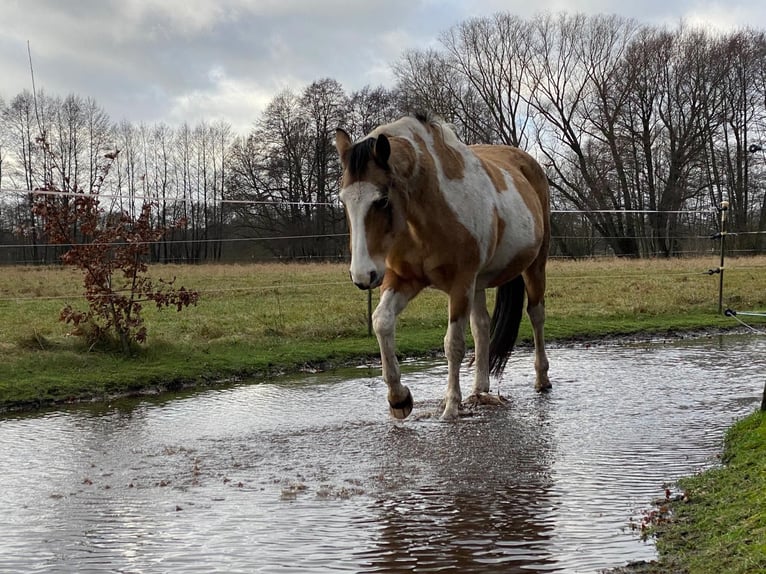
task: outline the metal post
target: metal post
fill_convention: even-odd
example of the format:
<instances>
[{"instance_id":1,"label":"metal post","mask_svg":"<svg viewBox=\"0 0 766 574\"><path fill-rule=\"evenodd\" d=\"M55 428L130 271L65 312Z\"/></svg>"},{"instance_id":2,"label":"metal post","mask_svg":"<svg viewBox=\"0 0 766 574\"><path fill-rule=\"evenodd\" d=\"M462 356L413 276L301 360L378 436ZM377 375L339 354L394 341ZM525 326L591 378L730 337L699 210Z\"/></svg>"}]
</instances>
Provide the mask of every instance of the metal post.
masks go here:
<instances>
[{"instance_id":1,"label":"metal post","mask_svg":"<svg viewBox=\"0 0 766 574\"><path fill-rule=\"evenodd\" d=\"M368 293L367 307L368 329L368 336L372 336L372 330L373 332L372 325L372 289L368 289L367 293Z\"/></svg>"},{"instance_id":2,"label":"metal post","mask_svg":"<svg viewBox=\"0 0 766 574\"><path fill-rule=\"evenodd\" d=\"M721 241L719 275L719 287L718 310L719 315L723 313L723 292L724 274L726 227L727 212L729 205L729 201L722 201L720 205L721 218L720 223L720 237Z\"/></svg>"}]
</instances>

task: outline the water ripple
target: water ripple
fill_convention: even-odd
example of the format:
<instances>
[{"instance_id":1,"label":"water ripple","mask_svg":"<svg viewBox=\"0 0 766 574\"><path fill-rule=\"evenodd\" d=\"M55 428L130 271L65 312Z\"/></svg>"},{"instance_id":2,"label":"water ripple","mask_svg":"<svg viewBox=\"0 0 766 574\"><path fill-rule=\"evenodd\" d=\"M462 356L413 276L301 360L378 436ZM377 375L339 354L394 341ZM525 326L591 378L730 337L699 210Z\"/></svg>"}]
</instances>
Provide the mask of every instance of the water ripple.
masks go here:
<instances>
[{"instance_id":1,"label":"water ripple","mask_svg":"<svg viewBox=\"0 0 766 574\"><path fill-rule=\"evenodd\" d=\"M447 373L442 362L411 362L402 369L416 400L413 418L403 423L387 419L384 387L375 370L360 369L216 389L163 399L126 401L0 419L0 503L5 515L0 527L0 571L27 572L366 572L547 572L588 573L655 555L653 545L639 541L627 524L663 492L663 484L716 463L725 427L754 407L762 390L766 345L763 338L734 336L678 343L560 348L550 351L555 390L545 397L533 393L533 357L523 349L513 358L500 389L511 401L508 409L489 409L450 425L428 415L437 413Z\"/></svg>"}]
</instances>

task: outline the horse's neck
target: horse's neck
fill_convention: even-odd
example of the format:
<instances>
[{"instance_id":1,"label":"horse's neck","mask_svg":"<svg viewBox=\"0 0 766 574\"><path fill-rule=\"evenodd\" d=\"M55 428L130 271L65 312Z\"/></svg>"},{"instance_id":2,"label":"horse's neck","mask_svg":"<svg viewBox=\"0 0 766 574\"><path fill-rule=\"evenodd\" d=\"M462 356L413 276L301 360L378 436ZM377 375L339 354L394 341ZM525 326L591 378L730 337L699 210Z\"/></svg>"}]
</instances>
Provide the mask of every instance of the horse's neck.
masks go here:
<instances>
[{"instance_id":1,"label":"horse's neck","mask_svg":"<svg viewBox=\"0 0 766 574\"><path fill-rule=\"evenodd\" d=\"M444 221L439 212L445 208L446 204L439 188L438 182L427 176L423 175L410 182L410 187L406 210L407 232L416 237L418 243L422 243L425 238L437 236L432 230L443 225Z\"/></svg>"}]
</instances>

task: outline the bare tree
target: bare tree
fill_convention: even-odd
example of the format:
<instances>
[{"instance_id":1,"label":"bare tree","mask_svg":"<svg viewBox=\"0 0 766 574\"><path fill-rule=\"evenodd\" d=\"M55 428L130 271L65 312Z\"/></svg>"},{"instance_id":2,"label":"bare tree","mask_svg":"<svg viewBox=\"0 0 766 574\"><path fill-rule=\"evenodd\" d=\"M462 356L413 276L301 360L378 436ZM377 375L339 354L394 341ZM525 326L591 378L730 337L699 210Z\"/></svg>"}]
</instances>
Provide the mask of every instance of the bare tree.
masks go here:
<instances>
[{"instance_id":1,"label":"bare tree","mask_svg":"<svg viewBox=\"0 0 766 574\"><path fill-rule=\"evenodd\" d=\"M756 236L758 240L756 246L760 251L766 244L766 151L766 100L766 33L760 31L753 33L752 38L755 45L756 65L751 69L754 88L754 98L757 102L757 118L755 138L756 140L749 149L752 155L748 165L749 171L749 182L752 186L756 195L760 195L760 208Z\"/></svg>"},{"instance_id":2,"label":"bare tree","mask_svg":"<svg viewBox=\"0 0 766 574\"><path fill-rule=\"evenodd\" d=\"M440 38L446 50L450 72L458 71L466 81L481 102L488 121L477 132L491 135L486 140L519 147L529 147L528 130L532 129L530 99L532 88L527 81L527 71L533 56L530 23L508 13L498 13L490 17L471 19L455 26ZM470 126L475 106L468 109L463 105L463 122Z\"/></svg>"},{"instance_id":3,"label":"bare tree","mask_svg":"<svg viewBox=\"0 0 766 574\"><path fill-rule=\"evenodd\" d=\"M339 251L333 246L338 243L335 238L326 236L338 233L345 221L343 213L336 201L341 169L334 143L336 129L343 121L345 111L348 107L347 98L340 84L336 80L325 79L314 82L308 86L299 100L309 128L309 137L313 142L313 151L307 177L311 200L316 205L306 206L310 213L310 219L313 223L312 234L316 236L313 247L304 254L310 256Z\"/></svg>"},{"instance_id":4,"label":"bare tree","mask_svg":"<svg viewBox=\"0 0 766 574\"><path fill-rule=\"evenodd\" d=\"M493 125L482 100L448 56L431 49L423 51L407 51L394 66L394 72L397 78L397 96L400 110L406 113L429 112L435 114L453 125L461 139L467 143L486 143L496 141Z\"/></svg>"},{"instance_id":5,"label":"bare tree","mask_svg":"<svg viewBox=\"0 0 766 574\"><path fill-rule=\"evenodd\" d=\"M759 93L757 79L766 54L763 35L744 30L736 32L719 40L711 54L710 62L722 68L719 73L721 80L715 84L718 96L718 107L715 116L709 113L706 122L711 128L709 135L710 146L719 153L712 153L710 158L715 176L719 183L718 202L724 199L723 188L727 192L725 198L730 202L730 230L742 232L752 231L758 228L758 210L761 203L756 199L757 187L751 181L751 162L754 156L749 150L752 144L758 147L760 139L757 135L763 126L764 112L763 92Z\"/></svg>"},{"instance_id":6,"label":"bare tree","mask_svg":"<svg viewBox=\"0 0 766 574\"><path fill-rule=\"evenodd\" d=\"M392 121L402 115L404 111L400 108L399 93L395 90L388 90L383 87L372 88L367 86L352 93L348 99L346 107L346 112L341 119L344 129L357 137L367 134L378 126Z\"/></svg>"},{"instance_id":7,"label":"bare tree","mask_svg":"<svg viewBox=\"0 0 766 574\"><path fill-rule=\"evenodd\" d=\"M621 154L617 125L625 106L625 93L630 86L621 67L621 57L634 26L632 22L614 17L601 16L589 18L579 15L561 14L557 16L542 16L534 19L532 39L535 56L531 61L529 70L530 104L537 112L537 146L546 159L545 163L554 174L551 186L577 209L585 211L589 220L618 255L639 256L639 249L631 221L613 210L630 209L630 196L625 172L620 163L615 167L615 157Z\"/></svg>"},{"instance_id":8,"label":"bare tree","mask_svg":"<svg viewBox=\"0 0 766 574\"><path fill-rule=\"evenodd\" d=\"M677 219L673 211L684 209L688 202L706 191L710 187L704 170L707 131L716 127L708 124L712 116L706 117L707 104L715 100L712 92L718 80L711 65L709 37L702 31L680 31L674 38L665 65L661 67L658 78L663 96L658 103L656 110L662 135L658 148L659 157L654 161L658 195L648 207L659 211L650 219L657 240L660 252L669 256L675 251Z\"/></svg>"},{"instance_id":9,"label":"bare tree","mask_svg":"<svg viewBox=\"0 0 766 574\"><path fill-rule=\"evenodd\" d=\"M48 159L40 152L39 141L49 126L47 119L48 98L41 92L36 96L27 90L12 99L9 105L4 111L4 122L11 152L10 156L13 167L10 177L15 187L30 191L43 186L50 169ZM17 214L16 228L27 241L29 249L21 254L22 260L38 262L45 257L45 250L39 247L40 230L34 213L35 196L31 193L24 193Z\"/></svg>"}]
</instances>

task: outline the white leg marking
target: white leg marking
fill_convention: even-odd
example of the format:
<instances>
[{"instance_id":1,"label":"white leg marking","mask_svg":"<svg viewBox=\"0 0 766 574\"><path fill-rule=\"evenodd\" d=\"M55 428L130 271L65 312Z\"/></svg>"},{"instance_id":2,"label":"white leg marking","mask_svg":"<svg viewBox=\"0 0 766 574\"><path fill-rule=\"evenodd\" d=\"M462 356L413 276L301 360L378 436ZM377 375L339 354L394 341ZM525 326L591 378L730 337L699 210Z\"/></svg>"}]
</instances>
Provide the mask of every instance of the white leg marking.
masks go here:
<instances>
[{"instance_id":1,"label":"white leg marking","mask_svg":"<svg viewBox=\"0 0 766 574\"><path fill-rule=\"evenodd\" d=\"M475 294L470 317L471 330L475 345L475 351L474 368L475 368L473 389L472 393L477 396L481 393L489 392L490 388L489 365L489 339L490 317L486 304L486 294L484 289L477 289Z\"/></svg>"},{"instance_id":2,"label":"white leg marking","mask_svg":"<svg viewBox=\"0 0 766 574\"><path fill-rule=\"evenodd\" d=\"M395 330L397 317L406 306L409 300L405 295L391 290L385 290L382 295L381 299L373 314L373 326L380 348L383 378L388 387L388 398L389 404L396 404L405 400L409 393L407 387L401 384L399 364L395 352Z\"/></svg>"},{"instance_id":3,"label":"white leg marking","mask_svg":"<svg viewBox=\"0 0 766 574\"><path fill-rule=\"evenodd\" d=\"M442 416L443 420L453 420L458 417L458 410L462 400L459 375L461 364L465 354L465 334L466 318L464 317L455 321L451 321L445 337L445 352L448 362L448 379L445 400L445 407Z\"/></svg>"},{"instance_id":4,"label":"white leg marking","mask_svg":"<svg viewBox=\"0 0 766 574\"><path fill-rule=\"evenodd\" d=\"M460 384L460 367L465 354L465 329L472 306L472 301L474 286L472 285L466 294L459 296L467 298L467 308L453 301L454 294L450 298L450 313L449 324L444 341L445 354L448 362L448 379L445 400L445 407L442 416L443 420L453 420L458 417L458 412L462 399ZM463 309L463 313L458 316L453 316L453 308Z\"/></svg>"}]
</instances>

